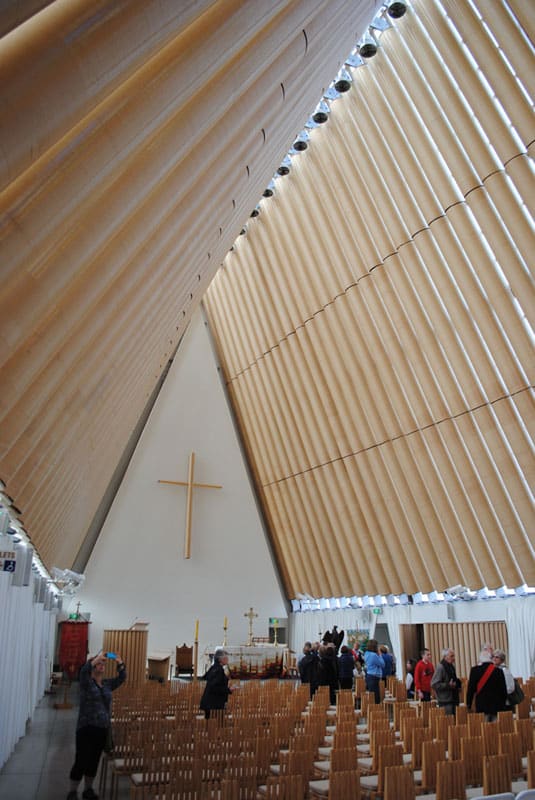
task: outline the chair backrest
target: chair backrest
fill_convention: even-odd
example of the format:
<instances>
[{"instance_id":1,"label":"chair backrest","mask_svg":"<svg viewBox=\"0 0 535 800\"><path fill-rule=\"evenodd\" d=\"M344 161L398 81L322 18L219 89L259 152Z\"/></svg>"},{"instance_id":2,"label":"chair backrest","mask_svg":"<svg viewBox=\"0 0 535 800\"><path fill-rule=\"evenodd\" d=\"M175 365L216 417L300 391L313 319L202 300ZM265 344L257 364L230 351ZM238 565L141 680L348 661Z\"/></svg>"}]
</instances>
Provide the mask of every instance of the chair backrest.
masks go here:
<instances>
[{"instance_id":1,"label":"chair backrest","mask_svg":"<svg viewBox=\"0 0 535 800\"><path fill-rule=\"evenodd\" d=\"M425 723L421 717L411 716L403 716L400 722L400 736L405 752L408 753L411 751L412 739L412 733L413 729L418 727L423 728Z\"/></svg>"},{"instance_id":2,"label":"chair backrest","mask_svg":"<svg viewBox=\"0 0 535 800\"><path fill-rule=\"evenodd\" d=\"M423 742L432 740L432 733L431 729L427 727L415 728L412 732L412 739L411 752L412 758L411 765L413 770L417 770L421 769L422 763L422 748Z\"/></svg>"},{"instance_id":3,"label":"chair backrest","mask_svg":"<svg viewBox=\"0 0 535 800\"><path fill-rule=\"evenodd\" d=\"M524 758L527 755L528 751L533 749L534 745L534 735L535 729L530 718L526 718L522 719L514 719L514 731L520 734L521 742L521 753Z\"/></svg>"},{"instance_id":4,"label":"chair backrest","mask_svg":"<svg viewBox=\"0 0 535 800\"><path fill-rule=\"evenodd\" d=\"M497 722L493 722L491 723L485 723L481 725L480 730L477 734L482 736L485 755L494 755L498 754L499 743L498 734L499 736Z\"/></svg>"},{"instance_id":5,"label":"chair backrest","mask_svg":"<svg viewBox=\"0 0 535 800\"><path fill-rule=\"evenodd\" d=\"M330 776L334 772L353 770L357 769L357 751L353 748L333 748L330 755Z\"/></svg>"},{"instance_id":6,"label":"chair backrest","mask_svg":"<svg viewBox=\"0 0 535 800\"><path fill-rule=\"evenodd\" d=\"M185 643L181 646L176 646L175 663L175 667L176 675L183 673L193 674L193 647L187 646Z\"/></svg>"},{"instance_id":7,"label":"chair backrest","mask_svg":"<svg viewBox=\"0 0 535 800\"><path fill-rule=\"evenodd\" d=\"M462 738L460 743L461 757L465 765L466 781L469 785L480 786L483 782L483 759L484 753L483 744L483 740L481 736L473 737Z\"/></svg>"},{"instance_id":8,"label":"chair backrest","mask_svg":"<svg viewBox=\"0 0 535 800\"><path fill-rule=\"evenodd\" d=\"M507 754L509 758L513 777L519 777L523 775L521 745L521 737L519 733L500 733L499 738L499 753Z\"/></svg>"},{"instance_id":9,"label":"chair backrest","mask_svg":"<svg viewBox=\"0 0 535 800\"><path fill-rule=\"evenodd\" d=\"M468 726L456 724L449 727L448 732L448 758L451 760L455 760L461 758L461 752L460 743L462 738L468 738Z\"/></svg>"},{"instance_id":10,"label":"chair backrest","mask_svg":"<svg viewBox=\"0 0 535 800\"><path fill-rule=\"evenodd\" d=\"M305 778L301 775L281 775L276 777L268 777L266 785L266 792L264 796L268 800L303 800L307 787Z\"/></svg>"},{"instance_id":11,"label":"chair backrest","mask_svg":"<svg viewBox=\"0 0 535 800\"><path fill-rule=\"evenodd\" d=\"M465 767L463 761L459 760L450 760L446 761L438 761L436 767L436 800L461 800L466 798L466 784Z\"/></svg>"},{"instance_id":12,"label":"chair backrest","mask_svg":"<svg viewBox=\"0 0 535 800\"><path fill-rule=\"evenodd\" d=\"M520 703L516 705L515 710L516 717L520 719L526 718L530 718L531 704L531 699L532 695L526 692L524 698Z\"/></svg>"},{"instance_id":13,"label":"chair backrest","mask_svg":"<svg viewBox=\"0 0 535 800\"><path fill-rule=\"evenodd\" d=\"M434 738L448 740L448 731L449 727L455 724L455 719L452 715L436 716L431 721L430 726L432 730Z\"/></svg>"},{"instance_id":14,"label":"chair backrest","mask_svg":"<svg viewBox=\"0 0 535 800\"><path fill-rule=\"evenodd\" d=\"M416 790L411 767L407 765L389 766L385 768L384 781L384 789L383 800L415 800L416 794Z\"/></svg>"},{"instance_id":15,"label":"chair backrest","mask_svg":"<svg viewBox=\"0 0 535 800\"><path fill-rule=\"evenodd\" d=\"M499 711L497 717L498 729L500 733L512 733L514 730L514 725L513 714L509 711Z\"/></svg>"},{"instance_id":16,"label":"chair backrest","mask_svg":"<svg viewBox=\"0 0 535 800\"><path fill-rule=\"evenodd\" d=\"M402 747L398 744L392 745L384 745L379 748L378 763L378 783L377 794L382 795L384 790L385 769L389 766L402 766L403 762L403 752Z\"/></svg>"},{"instance_id":17,"label":"chair backrest","mask_svg":"<svg viewBox=\"0 0 535 800\"><path fill-rule=\"evenodd\" d=\"M372 757L372 772L378 772L379 768L379 751L381 747L388 745L396 745L395 732L392 728L387 730L380 730L373 732L370 746Z\"/></svg>"},{"instance_id":18,"label":"chair backrest","mask_svg":"<svg viewBox=\"0 0 535 800\"><path fill-rule=\"evenodd\" d=\"M527 770L528 788L535 788L535 748L527 751Z\"/></svg>"},{"instance_id":19,"label":"chair backrest","mask_svg":"<svg viewBox=\"0 0 535 800\"><path fill-rule=\"evenodd\" d=\"M358 769L352 769L338 772L330 773L329 778L328 800L347 800L348 797L354 800L361 800L360 773Z\"/></svg>"},{"instance_id":20,"label":"chair backrest","mask_svg":"<svg viewBox=\"0 0 535 800\"><path fill-rule=\"evenodd\" d=\"M468 709L465 705L461 705L456 707L455 720L456 725L460 725L467 724L468 713Z\"/></svg>"},{"instance_id":21,"label":"chair backrest","mask_svg":"<svg viewBox=\"0 0 535 800\"><path fill-rule=\"evenodd\" d=\"M485 722L485 714L478 712L473 712L468 715L467 720L468 727L470 736L477 736L481 735L481 724Z\"/></svg>"},{"instance_id":22,"label":"chair backrest","mask_svg":"<svg viewBox=\"0 0 535 800\"><path fill-rule=\"evenodd\" d=\"M446 760L446 744L445 740L434 740L422 742L422 790L425 792L431 792L435 791L436 785L436 766L438 762Z\"/></svg>"},{"instance_id":23,"label":"chair backrest","mask_svg":"<svg viewBox=\"0 0 535 800\"><path fill-rule=\"evenodd\" d=\"M511 791L512 785L512 772L508 754L497 754L499 755L484 756L483 761L483 791L488 794Z\"/></svg>"}]
</instances>

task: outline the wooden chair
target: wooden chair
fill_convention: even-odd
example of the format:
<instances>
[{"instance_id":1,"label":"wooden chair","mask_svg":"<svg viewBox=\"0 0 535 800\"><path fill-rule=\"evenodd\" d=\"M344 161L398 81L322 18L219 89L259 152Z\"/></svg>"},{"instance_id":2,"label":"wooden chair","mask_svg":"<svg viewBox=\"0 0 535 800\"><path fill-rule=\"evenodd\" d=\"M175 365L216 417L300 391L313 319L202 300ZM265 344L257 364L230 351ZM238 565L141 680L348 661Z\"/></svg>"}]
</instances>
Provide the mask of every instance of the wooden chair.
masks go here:
<instances>
[{"instance_id":1,"label":"wooden chair","mask_svg":"<svg viewBox=\"0 0 535 800\"><path fill-rule=\"evenodd\" d=\"M305 778L301 775L283 775L279 776L272 776L268 777L266 784L258 787L258 794L267 800L303 800L307 790L307 784Z\"/></svg>"},{"instance_id":2,"label":"wooden chair","mask_svg":"<svg viewBox=\"0 0 535 800\"><path fill-rule=\"evenodd\" d=\"M460 800L466 798L466 790L465 767L463 761L459 760L450 760L446 761L439 761L436 766L436 800Z\"/></svg>"},{"instance_id":3,"label":"wooden chair","mask_svg":"<svg viewBox=\"0 0 535 800\"><path fill-rule=\"evenodd\" d=\"M415 800L416 796L416 791L411 767L407 765L401 766L390 766L385 768L384 789L383 800Z\"/></svg>"},{"instance_id":4,"label":"wooden chair","mask_svg":"<svg viewBox=\"0 0 535 800\"><path fill-rule=\"evenodd\" d=\"M485 755L494 755L498 754L499 741L498 737L499 735L497 722L493 722L491 723L485 723L481 725L480 730L477 735L481 735L483 739L483 747ZM469 730L470 732L470 725Z\"/></svg>"},{"instance_id":5,"label":"wooden chair","mask_svg":"<svg viewBox=\"0 0 535 800\"><path fill-rule=\"evenodd\" d=\"M525 691L525 697L520 703L515 706L515 715L517 719L530 719L531 703L531 696Z\"/></svg>"},{"instance_id":6,"label":"wooden chair","mask_svg":"<svg viewBox=\"0 0 535 800\"><path fill-rule=\"evenodd\" d=\"M467 720L469 735L472 736L477 736L481 735L481 724L485 722L485 718L483 713L473 712L468 714ZM495 723L487 723L490 725Z\"/></svg>"},{"instance_id":7,"label":"wooden chair","mask_svg":"<svg viewBox=\"0 0 535 800\"><path fill-rule=\"evenodd\" d=\"M415 716L403 716L400 722L400 738L405 752L410 754L412 743L412 731L416 728L424 728L423 718Z\"/></svg>"},{"instance_id":8,"label":"wooden chair","mask_svg":"<svg viewBox=\"0 0 535 800\"><path fill-rule=\"evenodd\" d=\"M403 766L403 752L402 747L398 744L382 746L379 748L378 763L378 771L377 775L368 775L360 778L361 793L372 799L382 795L384 790L384 779L386 766Z\"/></svg>"},{"instance_id":9,"label":"wooden chair","mask_svg":"<svg viewBox=\"0 0 535 800\"><path fill-rule=\"evenodd\" d=\"M412 732L411 759L411 766L414 771L421 770L422 766L422 746L425 741L432 741L432 731L427 726L422 728L414 728Z\"/></svg>"},{"instance_id":10,"label":"wooden chair","mask_svg":"<svg viewBox=\"0 0 535 800\"><path fill-rule=\"evenodd\" d=\"M360 800L361 796L360 783L360 774L358 769L345 770L331 774L329 778L328 800L347 800L351 797L351 800Z\"/></svg>"},{"instance_id":11,"label":"wooden chair","mask_svg":"<svg viewBox=\"0 0 535 800\"><path fill-rule=\"evenodd\" d=\"M499 733L514 733L514 723L513 714L509 711L499 711L497 717L497 721L498 729Z\"/></svg>"},{"instance_id":12,"label":"wooden chair","mask_svg":"<svg viewBox=\"0 0 535 800\"><path fill-rule=\"evenodd\" d=\"M522 718L514 720L514 728L515 732L519 733L521 738L521 752L523 757L527 756L528 751L533 749L534 745L534 733L535 729L530 718L526 719Z\"/></svg>"},{"instance_id":13,"label":"wooden chair","mask_svg":"<svg viewBox=\"0 0 535 800\"><path fill-rule=\"evenodd\" d=\"M461 739L468 737L468 725L451 725L448 730L448 760L458 760L461 756L461 746L460 748Z\"/></svg>"},{"instance_id":14,"label":"wooden chair","mask_svg":"<svg viewBox=\"0 0 535 800\"><path fill-rule=\"evenodd\" d=\"M447 742L448 740L448 729L455 724L455 718L451 715L446 715L442 716L438 716L433 718L430 726L433 733L433 737L436 739L442 739Z\"/></svg>"},{"instance_id":15,"label":"wooden chair","mask_svg":"<svg viewBox=\"0 0 535 800\"><path fill-rule=\"evenodd\" d=\"M519 733L499 733L499 753L507 754L509 759L512 775L514 779L523 777L521 737Z\"/></svg>"},{"instance_id":16,"label":"wooden chair","mask_svg":"<svg viewBox=\"0 0 535 800\"><path fill-rule=\"evenodd\" d=\"M527 778L528 788L535 788L535 749L530 749L527 754Z\"/></svg>"},{"instance_id":17,"label":"wooden chair","mask_svg":"<svg viewBox=\"0 0 535 800\"><path fill-rule=\"evenodd\" d=\"M512 788L512 772L508 754L497 754L499 755L484 756L483 761L483 788L484 794L497 794L501 792L509 792Z\"/></svg>"},{"instance_id":18,"label":"wooden chair","mask_svg":"<svg viewBox=\"0 0 535 800\"><path fill-rule=\"evenodd\" d=\"M483 780L483 759L484 755L483 744L483 740L480 735L479 737L472 737L462 738L460 742L461 757L465 766L465 775L466 783L471 786L482 786Z\"/></svg>"},{"instance_id":19,"label":"wooden chair","mask_svg":"<svg viewBox=\"0 0 535 800\"><path fill-rule=\"evenodd\" d=\"M188 646L184 643L181 647L176 646L175 665L175 677L177 678L183 674L189 675L191 678L193 675L193 647Z\"/></svg>"},{"instance_id":20,"label":"wooden chair","mask_svg":"<svg viewBox=\"0 0 535 800\"><path fill-rule=\"evenodd\" d=\"M431 741L424 741L422 745L422 792L434 792L436 789L436 766L438 762L446 760L446 744L445 740L433 740Z\"/></svg>"},{"instance_id":21,"label":"wooden chair","mask_svg":"<svg viewBox=\"0 0 535 800\"><path fill-rule=\"evenodd\" d=\"M327 780L313 781L309 783L309 798L322 798L325 800L361 800L360 779L360 774L358 769L352 769L331 773Z\"/></svg>"},{"instance_id":22,"label":"wooden chair","mask_svg":"<svg viewBox=\"0 0 535 800\"><path fill-rule=\"evenodd\" d=\"M455 720L455 725L462 725L467 724L468 712L468 708L464 705L460 705L456 707Z\"/></svg>"}]
</instances>

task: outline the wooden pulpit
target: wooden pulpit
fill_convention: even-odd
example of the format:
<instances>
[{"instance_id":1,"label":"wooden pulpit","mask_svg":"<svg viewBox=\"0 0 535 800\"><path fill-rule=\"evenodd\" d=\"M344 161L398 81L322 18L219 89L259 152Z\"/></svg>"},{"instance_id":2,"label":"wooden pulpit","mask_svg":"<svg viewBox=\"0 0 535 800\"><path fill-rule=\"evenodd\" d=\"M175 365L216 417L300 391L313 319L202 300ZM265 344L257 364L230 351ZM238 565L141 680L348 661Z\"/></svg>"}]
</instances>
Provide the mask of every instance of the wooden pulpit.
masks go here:
<instances>
[{"instance_id":1,"label":"wooden pulpit","mask_svg":"<svg viewBox=\"0 0 535 800\"><path fill-rule=\"evenodd\" d=\"M145 682L146 678L147 649L148 639L148 625L143 625L144 629L136 629L142 627L136 624L135 628L124 630L104 630L103 643L103 652L119 653L124 660L127 671L127 682L131 686ZM112 677L116 676L116 667L114 661L107 663L106 677Z\"/></svg>"}]
</instances>

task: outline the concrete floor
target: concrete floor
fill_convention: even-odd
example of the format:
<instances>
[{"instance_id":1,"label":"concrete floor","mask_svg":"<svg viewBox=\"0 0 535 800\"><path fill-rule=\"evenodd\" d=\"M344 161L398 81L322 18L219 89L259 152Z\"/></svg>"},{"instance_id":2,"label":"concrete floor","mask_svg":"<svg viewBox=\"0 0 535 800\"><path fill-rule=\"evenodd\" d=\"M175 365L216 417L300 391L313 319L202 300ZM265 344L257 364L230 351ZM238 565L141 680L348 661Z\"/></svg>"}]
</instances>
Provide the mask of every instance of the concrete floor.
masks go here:
<instances>
[{"instance_id":1,"label":"concrete floor","mask_svg":"<svg viewBox=\"0 0 535 800\"><path fill-rule=\"evenodd\" d=\"M54 703L61 702L64 698L57 695L46 695L36 707L32 721L28 724L26 735L19 740L10 758L0 771L0 799L5 800L65 800L70 787L69 774L74 758L76 721L78 712L77 686L72 686L68 700L73 703L73 709L54 709ZM118 800L129 800L129 783L126 778L119 781L119 789ZM98 792L98 775L93 788ZM83 787L83 781L79 789L79 797L81 798Z\"/></svg>"}]
</instances>

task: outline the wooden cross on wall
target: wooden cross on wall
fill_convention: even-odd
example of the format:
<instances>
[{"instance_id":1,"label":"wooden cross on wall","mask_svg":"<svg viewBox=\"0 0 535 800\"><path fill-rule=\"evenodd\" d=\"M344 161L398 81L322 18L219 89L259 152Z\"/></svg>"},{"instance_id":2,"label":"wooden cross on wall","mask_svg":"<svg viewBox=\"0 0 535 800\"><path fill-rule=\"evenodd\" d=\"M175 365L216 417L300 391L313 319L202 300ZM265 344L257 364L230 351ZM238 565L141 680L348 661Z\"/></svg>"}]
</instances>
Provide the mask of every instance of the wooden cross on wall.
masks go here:
<instances>
[{"instance_id":1,"label":"wooden cross on wall","mask_svg":"<svg viewBox=\"0 0 535 800\"><path fill-rule=\"evenodd\" d=\"M194 482L194 475L195 453L191 452L189 457L188 478L188 482L165 480L158 480L158 483L182 486L187 486L186 517L186 527L184 543L184 558L188 560L191 556L191 523L192 511L193 489L198 488L221 489L222 485L214 485Z\"/></svg>"}]
</instances>

